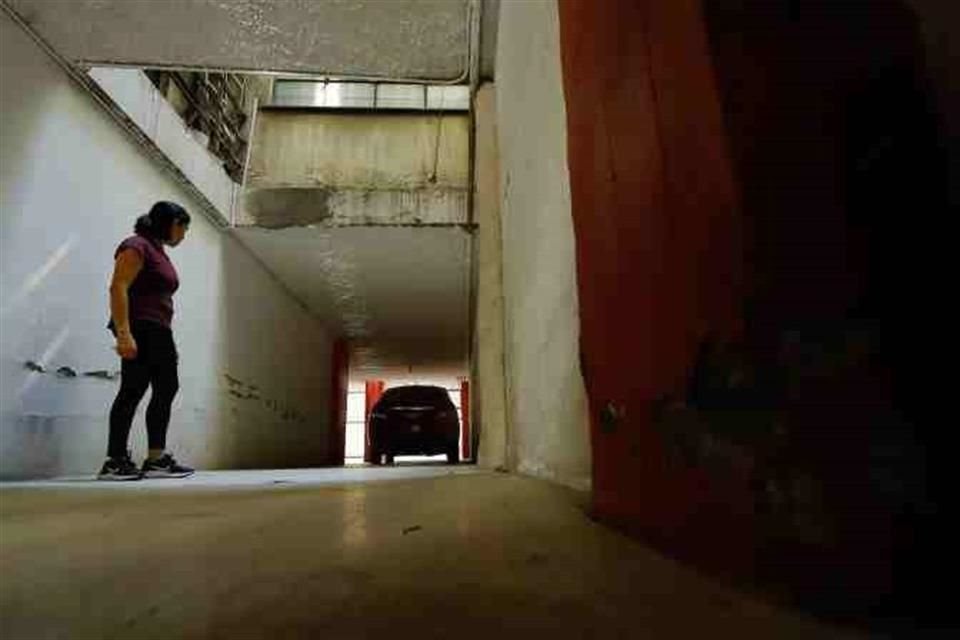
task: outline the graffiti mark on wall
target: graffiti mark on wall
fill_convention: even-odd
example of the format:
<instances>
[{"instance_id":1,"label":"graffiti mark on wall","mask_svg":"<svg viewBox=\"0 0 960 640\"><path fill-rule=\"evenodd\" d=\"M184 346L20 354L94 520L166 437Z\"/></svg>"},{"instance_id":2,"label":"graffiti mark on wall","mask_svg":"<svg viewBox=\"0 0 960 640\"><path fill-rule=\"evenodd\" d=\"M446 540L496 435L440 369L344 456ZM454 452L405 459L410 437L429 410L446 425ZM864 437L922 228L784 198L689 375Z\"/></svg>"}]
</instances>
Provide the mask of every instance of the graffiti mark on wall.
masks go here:
<instances>
[{"instance_id":1,"label":"graffiti mark on wall","mask_svg":"<svg viewBox=\"0 0 960 640\"><path fill-rule=\"evenodd\" d=\"M101 369L84 371L80 374L75 368L65 365L59 367L51 372L42 364L32 360L26 360L23 365L24 369L36 374L50 374L62 379L71 379L81 377L98 379L110 381L119 380L121 373L119 370L105 370Z\"/></svg>"},{"instance_id":2,"label":"graffiti mark on wall","mask_svg":"<svg viewBox=\"0 0 960 640\"><path fill-rule=\"evenodd\" d=\"M260 404L268 411L278 416L281 421L304 423L309 419L297 409L281 401L262 394L259 386L245 382L228 374L224 374L224 379L227 383L227 393L238 400Z\"/></svg>"}]
</instances>

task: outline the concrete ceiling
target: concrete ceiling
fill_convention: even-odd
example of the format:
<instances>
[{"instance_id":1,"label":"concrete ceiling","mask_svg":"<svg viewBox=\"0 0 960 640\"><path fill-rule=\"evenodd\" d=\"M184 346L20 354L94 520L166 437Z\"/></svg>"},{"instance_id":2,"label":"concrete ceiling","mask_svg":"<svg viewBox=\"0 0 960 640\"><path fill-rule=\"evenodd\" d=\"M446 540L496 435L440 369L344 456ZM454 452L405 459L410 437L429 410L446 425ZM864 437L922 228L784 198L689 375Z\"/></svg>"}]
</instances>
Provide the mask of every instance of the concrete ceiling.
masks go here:
<instances>
[{"instance_id":1,"label":"concrete ceiling","mask_svg":"<svg viewBox=\"0 0 960 640\"><path fill-rule=\"evenodd\" d=\"M470 0L2 0L65 58L83 64L111 64L304 73L450 81L467 78ZM492 76L495 35L489 32L484 39L482 67ZM498 0L487 0L481 21L487 30L495 30Z\"/></svg>"},{"instance_id":2,"label":"concrete ceiling","mask_svg":"<svg viewBox=\"0 0 960 640\"><path fill-rule=\"evenodd\" d=\"M242 227L234 231L264 263L314 314L330 327L351 339L351 374L394 378L402 374L465 375L468 369L470 274L470 234L458 227L355 227L302 227L268 230Z\"/></svg>"}]
</instances>

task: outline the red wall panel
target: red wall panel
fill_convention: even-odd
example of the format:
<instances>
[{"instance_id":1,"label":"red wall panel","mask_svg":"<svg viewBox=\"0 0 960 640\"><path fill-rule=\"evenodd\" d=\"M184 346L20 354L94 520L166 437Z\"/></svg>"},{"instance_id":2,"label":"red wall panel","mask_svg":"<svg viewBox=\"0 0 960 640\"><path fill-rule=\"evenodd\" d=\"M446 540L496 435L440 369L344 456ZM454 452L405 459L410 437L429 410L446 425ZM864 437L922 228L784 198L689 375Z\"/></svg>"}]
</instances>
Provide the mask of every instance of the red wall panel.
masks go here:
<instances>
[{"instance_id":1,"label":"red wall panel","mask_svg":"<svg viewBox=\"0 0 960 640\"><path fill-rule=\"evenodd\" d=\"M945 458L944 432L932 418L925 354L936 353L938 312L923 313L949 288L938 260L951 252L910 215L946 217L946 169L926 95L921 32L909 7L899 0L856 3L699 0L566 0L559 3L573 220L576 238L582 367L591 409L595 513L699 564L784 585L831 612L906 609L923 574L936 570L937 527L932 517L942 496L928 476L928 463Z\"/></svg>"},{"instance_id":2,"label":"red wall panel","mask_svg":"<svg viewBox=\"0 0 960 640\"><path fill-rule=\"evenodd\" d=\"M698 3L686 0L675 2L613 1L560 2L562 51L568 122L570 179L577 250L583 368L591 408L595 506L598 514L643 532L647 537L716 565L750 565L751 555L750 501L742 481L709 480L702 471L673 465L651 420L655 400L669 395L681 396L698 344L707 333L731 340L740 332L739 299L741 260L738 210L706 38ZM702 539L705 525L714 533L708 543Z\"/></svg>"},{"instance_id":3,"label":"red wall panel","mask_svg":"<svg viewBox=\"0 0 960 640\"><path fill-rule=\"evenodd\" d=\"M330 397L329 405L330 409L328 439L328 464L335 466L344 464L346 426L346 408L348 388L349 353L346 339L337 339L333 345L330 368L331 374Z\"/></svg>"},{"instance_id":4,"label":"red wall panel","mask_svg":"<svg viewBox=\"0 0 960 640\"><path fill-rule=\"evenodd\" d=\"M374 462L370 447L370 435L369 431L370 423L370 417L374 406L383 394L385 387L385 381L381 380L369 380L365 382L365 404L364 437L364 460L367 462Z\"/></svg>"}]
</instances>

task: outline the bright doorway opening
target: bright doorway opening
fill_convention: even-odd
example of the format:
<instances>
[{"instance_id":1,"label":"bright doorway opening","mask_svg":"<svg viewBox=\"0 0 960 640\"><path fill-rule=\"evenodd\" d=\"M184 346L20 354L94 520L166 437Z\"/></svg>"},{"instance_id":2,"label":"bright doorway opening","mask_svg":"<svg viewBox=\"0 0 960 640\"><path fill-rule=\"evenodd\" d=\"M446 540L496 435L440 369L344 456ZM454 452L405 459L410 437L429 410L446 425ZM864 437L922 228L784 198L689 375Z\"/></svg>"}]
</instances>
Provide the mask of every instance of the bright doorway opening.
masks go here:
<instances>
[{"instance_id":1,"label":"bright doorway opening","mask_svg":"<svg viewBox=\"0 0 960 640\"><path fill-rule=\"evenodd\" d=\"M366 436L367 409L366 380L351 380L348 389L344 459L347 466L360 466L365 464ZM446 389L456 409L460 426L459 444L460 450L464 450L464 440L465 435L463 411L464 393L460 379L456 378L440 379L418 379L384 380L384 390L399 386L420 384L441 386ZM432 456L416 455L396 456L395 463L400 465L419 464L446 464L445 453Z\"/></svg>"}]
</instances>

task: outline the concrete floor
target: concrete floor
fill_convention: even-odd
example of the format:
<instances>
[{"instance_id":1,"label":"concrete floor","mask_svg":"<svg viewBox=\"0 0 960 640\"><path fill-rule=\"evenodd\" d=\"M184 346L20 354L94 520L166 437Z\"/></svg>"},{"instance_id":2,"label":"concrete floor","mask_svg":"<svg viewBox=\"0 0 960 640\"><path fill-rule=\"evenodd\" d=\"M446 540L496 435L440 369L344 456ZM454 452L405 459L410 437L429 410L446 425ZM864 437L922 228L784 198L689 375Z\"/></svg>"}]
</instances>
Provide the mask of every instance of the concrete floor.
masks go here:
<instances>
[{"instance_id":1,"label":"concrete floor","mask_svg":"<svg viewBox=\"0 0 960 640\"><path fill-rule=\"evenodd\" d=\"M443 462L413 464L402 461L393 466L361 465L331 468L213 471L201 471L188 478L155 480L136 482L101 482L94 479L92 474L84 476L71 476L48 480L0 482L0 491L11 489L67 489L123 491L159 491L175 489L190 489L201 490L214 489L229 490L273 488L280 485L288 487L310 487L436 477L477 473L476 467L466 465L450 466Z\"/></svg>"},{"instance_id":2,"label":"concrete floor","mask_svg":"<svg viewBox=\"0 0 960 640\"><path fill-rule=\"evenodd\" d=\"M75 479L56 482L6 484L0 490L0 629L3 639L164 638L483 638L496 637L627 638L826 638L852 635L721 586L586 518L579 497L557 486L528 478L483 472L470 467L429 467L205 473L189 481L158 481L102 485Z\"/></svg>"}]
</instances>

